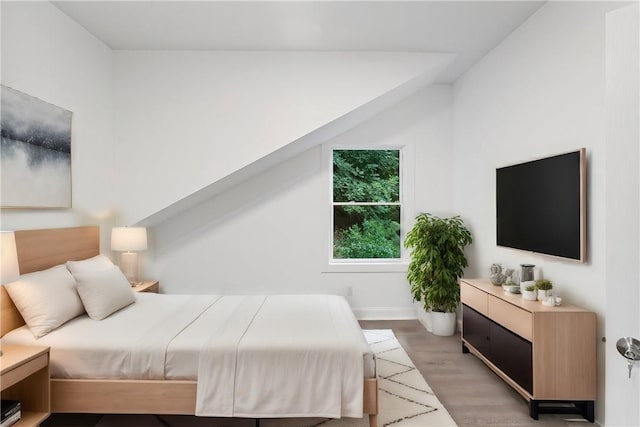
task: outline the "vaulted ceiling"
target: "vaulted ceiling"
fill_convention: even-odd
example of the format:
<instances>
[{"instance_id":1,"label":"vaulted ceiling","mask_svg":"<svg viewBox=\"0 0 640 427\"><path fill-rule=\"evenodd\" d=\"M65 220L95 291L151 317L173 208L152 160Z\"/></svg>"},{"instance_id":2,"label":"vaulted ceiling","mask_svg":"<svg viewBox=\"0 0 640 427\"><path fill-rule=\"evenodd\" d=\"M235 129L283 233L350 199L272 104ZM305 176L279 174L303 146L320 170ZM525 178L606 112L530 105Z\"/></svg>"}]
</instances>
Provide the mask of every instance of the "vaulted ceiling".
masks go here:
<instances>
[{"instance_id":1,"label":"vaulted ceiling","mask_svg":"<svg viewBox=\"0 0 640 427\"><path fill-rule=\"evenodd\" d=\"M83 1L51 1L54 5L114 51L115 123L119 161L123 214L128 223L158 224L293 156L359 124L417 90L434 83L452 83L533 14L545 2L533 1ZM154 173L146 172L142 178L134 165L144 164L157 147L170 147L179 140L181 149L172 156L156 156ZM168 178L164 170L188 171ZM186 115L181 106L188 106L190 113Z\"/></svg>"}]
</instances>

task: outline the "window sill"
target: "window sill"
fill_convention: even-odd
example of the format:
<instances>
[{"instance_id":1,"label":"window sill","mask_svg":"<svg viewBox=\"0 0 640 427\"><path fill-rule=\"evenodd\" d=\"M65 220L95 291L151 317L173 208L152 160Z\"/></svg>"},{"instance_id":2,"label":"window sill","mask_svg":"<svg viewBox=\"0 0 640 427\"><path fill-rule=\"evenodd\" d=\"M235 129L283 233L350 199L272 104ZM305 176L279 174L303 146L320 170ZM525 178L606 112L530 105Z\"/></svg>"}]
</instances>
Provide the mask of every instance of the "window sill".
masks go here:
<instances>
[{"instance_id":1,"label":"window sill","mask_svg":"<svg viewBox=\"0 0 640 427\"><path fill-rule=\"evenodd\" d=\"M408 261L399 261L401 262L385 263L329 263L322 269L322 273L406 273L408 268Z\"/></svg>"}]
</instances>

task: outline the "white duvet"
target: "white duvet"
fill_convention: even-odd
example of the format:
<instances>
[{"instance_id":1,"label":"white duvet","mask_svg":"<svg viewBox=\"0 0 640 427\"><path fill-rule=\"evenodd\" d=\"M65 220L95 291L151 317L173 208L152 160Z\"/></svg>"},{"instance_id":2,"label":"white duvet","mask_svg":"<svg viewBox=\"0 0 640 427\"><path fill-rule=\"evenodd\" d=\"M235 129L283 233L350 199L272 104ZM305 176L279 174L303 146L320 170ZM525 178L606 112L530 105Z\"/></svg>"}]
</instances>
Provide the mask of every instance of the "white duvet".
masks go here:
<instances>
[{"instance_id":1,"label":"white duvet","mask_svg":"<svg viewBox=\"0 0 640 427\"><path fill-rule=\"evenodd\" d=\"M321 295L233 296L191 296L152 294L136 294L136 303L98 322L84 316L75 319L36 341L26 326L9 333L2 339L3 343L41 344L51 346L51 376L60 378L197 379L197 395L196 414L204 416L275 417L315 416L328 417L362 417L363 378L373 376L373 357L356 320L345 300L341 297Z\"/></svg>"}]
</instances>

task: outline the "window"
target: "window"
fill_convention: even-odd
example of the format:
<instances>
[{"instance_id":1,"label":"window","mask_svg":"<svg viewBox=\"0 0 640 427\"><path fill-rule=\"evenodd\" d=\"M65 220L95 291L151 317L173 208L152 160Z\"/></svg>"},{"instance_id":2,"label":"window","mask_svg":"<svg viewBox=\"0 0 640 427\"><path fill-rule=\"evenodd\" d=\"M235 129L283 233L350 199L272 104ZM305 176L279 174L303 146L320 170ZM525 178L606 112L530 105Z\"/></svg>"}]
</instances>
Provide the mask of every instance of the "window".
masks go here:
<instances>
[{"instance_id":1,"label":"window","mask_svg":"<svg viewBox=\"0 0 640 427\"><path fill-rule=\"evenodd\" d=\"M354 260L361 261L399 260L402 256L401 233L402 204L401 199L400 164L401 154L399 149L334 149L332 159L333 166L332 217L332 261L343 261Z\"/></svg>"}]
</instances>

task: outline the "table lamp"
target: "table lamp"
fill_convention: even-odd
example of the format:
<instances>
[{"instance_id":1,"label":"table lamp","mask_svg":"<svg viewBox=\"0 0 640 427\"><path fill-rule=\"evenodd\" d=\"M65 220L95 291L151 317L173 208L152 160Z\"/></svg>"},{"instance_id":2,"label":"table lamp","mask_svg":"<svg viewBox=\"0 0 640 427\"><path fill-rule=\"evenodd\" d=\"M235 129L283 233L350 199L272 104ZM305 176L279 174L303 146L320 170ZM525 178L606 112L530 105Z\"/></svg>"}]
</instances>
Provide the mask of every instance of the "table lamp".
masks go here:
<instances>
[{"instance_id":1,"label":"table lamp","mask_svg":"<svg viewBox=\"0 0 640 427\"><path fill-rule=\"evenodd\" d=\"M20 276L14 232L10 231L1 231L1 245L0 284L9 283L18 280Z\"/></svg>"},{"instance_id":2,"label":"table lamp","mask_svg":"<svg viewBox=\"0 0 640 427\"><path fill-rule=\"evenodd\" d=\"M120 267L131 285L134 286L138 284L138 270L137 251L142 251L147 250L147 233L145 227L113 227L111 237L111 250L121 252Z\"/></svg>"},{"instance_id":3,"label":"table lamp","mask_svg":"<svg viewBox=\"0 0 640 427\"><path fill-rule=\"evenodd\" d=\"M0 231L1 238L0 245L0 284L9 283L18 280L20 276L14 232ZM0 348L0 356L2 356L2 351Z\"/></svg>"}]
</instances>

